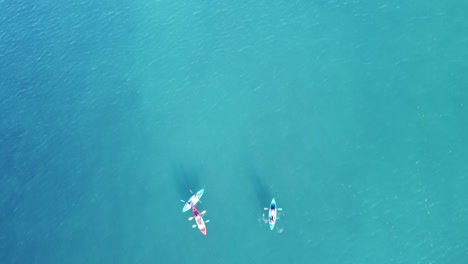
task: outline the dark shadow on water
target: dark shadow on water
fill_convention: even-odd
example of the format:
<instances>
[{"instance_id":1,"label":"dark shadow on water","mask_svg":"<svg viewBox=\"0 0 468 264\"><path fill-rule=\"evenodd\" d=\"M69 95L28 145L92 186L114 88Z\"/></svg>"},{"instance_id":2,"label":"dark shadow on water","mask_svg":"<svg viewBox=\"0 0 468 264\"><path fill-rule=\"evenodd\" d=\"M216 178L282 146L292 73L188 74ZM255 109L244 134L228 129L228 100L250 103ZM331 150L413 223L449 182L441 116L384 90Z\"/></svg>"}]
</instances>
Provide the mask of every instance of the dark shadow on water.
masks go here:
<instances>
[{"instance_id":1,"label":"dark shadow on water","mask_svg":"<svg viewBox=\"0 0 468 264\"><path fill-rule=\"evenodd\" d=\"M268 207L269 204L272 198L272 195L268 186L265 182L263 178L258 175L255 171L251 171L248 176L254 191L256 195L257 201L257 206L260 208Z\"/></svg>"},{"instance_id":2,"label":"dark shadow on water","mask_svg":"<svg viewBox=\"0 0 468 264\"><path fill-rule=\"evenodd\" d=\"M173 175L174 183L179 195L182 200L188 199L191 195L190 190L194 192L198 191L198 190L202 189L202 185L200 183L200 177L198 172L194 169L187 166L182 165L174 166L174 171Z\"/></svg>"}]
</instances>

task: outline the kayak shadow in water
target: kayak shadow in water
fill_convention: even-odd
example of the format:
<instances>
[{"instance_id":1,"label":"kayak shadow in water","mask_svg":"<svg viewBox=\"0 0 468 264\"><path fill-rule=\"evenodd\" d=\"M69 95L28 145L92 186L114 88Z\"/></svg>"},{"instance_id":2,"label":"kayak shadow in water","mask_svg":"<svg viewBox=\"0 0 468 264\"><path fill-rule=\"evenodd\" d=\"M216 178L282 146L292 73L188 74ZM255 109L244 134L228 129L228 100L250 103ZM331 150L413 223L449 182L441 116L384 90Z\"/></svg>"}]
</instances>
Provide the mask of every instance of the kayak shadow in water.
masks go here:
<instances>
[{"instance_id":1,"label":"kayak shadow in water","mask_svg":"<svg viewBox=\"0 0 468 264\"><path fill-rule=\"evenodd\" d=\"M191 190L195 192L202 188L200 183L199 176L198 172L194 169L185 167L184 165L174 166L174 175L173 175L175 186L181 199L187 199L191 196L190 191Z\"/></svg>"},{"instance_id":2,"label":"kayak shadow in water","mask_svg":"<svg viewBox=\"0 0 468 264\"><path fill-rule=\"evenodd\" d=\"M269 186L265 184L265 181L255 172L251 172L248 177L251 182L251 184L256 195L258 208L263 208L269 205L270 202L272 198L272 195Z\"/></svg>"}]
</instances>

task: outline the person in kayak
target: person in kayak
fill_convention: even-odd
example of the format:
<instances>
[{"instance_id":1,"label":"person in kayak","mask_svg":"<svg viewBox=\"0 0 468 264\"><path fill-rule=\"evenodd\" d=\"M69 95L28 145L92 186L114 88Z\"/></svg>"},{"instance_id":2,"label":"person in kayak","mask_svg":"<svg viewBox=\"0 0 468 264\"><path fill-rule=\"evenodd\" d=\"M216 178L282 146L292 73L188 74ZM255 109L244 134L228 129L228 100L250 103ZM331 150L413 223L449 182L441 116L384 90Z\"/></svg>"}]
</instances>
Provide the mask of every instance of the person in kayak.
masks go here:
<instances>
[{"instance_id":1,"label":"person in kayak","mask_svg":"<svg viewBox=\"0 0 468 264\"><path fill-rule=\"evenodd\" d=\"M275 212L276 208L275 204L272 204L271 207L271 213L270 222L274 222L274 216L273 216Z\"/></svg>"}]
</instances>

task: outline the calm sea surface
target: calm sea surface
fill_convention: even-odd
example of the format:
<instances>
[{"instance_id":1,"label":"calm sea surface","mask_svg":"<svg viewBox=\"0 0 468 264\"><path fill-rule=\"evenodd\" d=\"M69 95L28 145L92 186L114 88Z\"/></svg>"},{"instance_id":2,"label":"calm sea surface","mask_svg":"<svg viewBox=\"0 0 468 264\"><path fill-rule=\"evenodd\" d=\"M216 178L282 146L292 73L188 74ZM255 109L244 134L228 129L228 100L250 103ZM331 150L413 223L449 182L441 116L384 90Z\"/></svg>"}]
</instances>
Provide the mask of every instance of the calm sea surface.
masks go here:
<instances>
[{"instance_id":1,"label":"calm sea surface","mask_svg":"<svg viewBox=\"0 0 468 264\"><path fill-rule=\"evenodd\" d=\"M468 264L468 32L468 1L399 1L244 1L103 1L0 1L0 264L60 263L173 263L236 264L240 263L325 264L411 264ZM199 210L207 210L207 237L191 227L190 212L182 214L182 200L203 187L205 191ZM262 221L263 207L268 206L273 196L284 210L273 232Z\"/></svg>"}]
</instances>

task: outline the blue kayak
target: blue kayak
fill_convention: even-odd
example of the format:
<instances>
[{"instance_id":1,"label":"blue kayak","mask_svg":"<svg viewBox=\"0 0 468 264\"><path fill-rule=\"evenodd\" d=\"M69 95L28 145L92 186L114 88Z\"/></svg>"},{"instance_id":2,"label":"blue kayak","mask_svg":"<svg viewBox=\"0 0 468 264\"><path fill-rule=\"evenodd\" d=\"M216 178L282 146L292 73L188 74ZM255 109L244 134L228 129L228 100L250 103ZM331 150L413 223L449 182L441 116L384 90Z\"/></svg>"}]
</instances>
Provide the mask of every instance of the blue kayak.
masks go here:
<instances>
[{"instance_id":1,"label":"blue kayak","mask_svg":"<svg viewBox=\"0 0 468 264\"><path fill-rule=\"evenodd\" d=\"M185 212L189 210L193 206L191 205L196 205L201 198L204 192L204 189L201 189L190 198L185 204L182 210L182 212Z\"/></svg>"}]
</instances>

